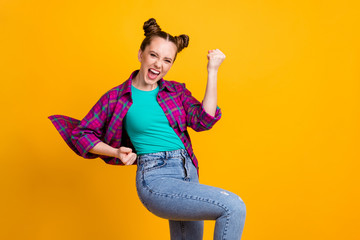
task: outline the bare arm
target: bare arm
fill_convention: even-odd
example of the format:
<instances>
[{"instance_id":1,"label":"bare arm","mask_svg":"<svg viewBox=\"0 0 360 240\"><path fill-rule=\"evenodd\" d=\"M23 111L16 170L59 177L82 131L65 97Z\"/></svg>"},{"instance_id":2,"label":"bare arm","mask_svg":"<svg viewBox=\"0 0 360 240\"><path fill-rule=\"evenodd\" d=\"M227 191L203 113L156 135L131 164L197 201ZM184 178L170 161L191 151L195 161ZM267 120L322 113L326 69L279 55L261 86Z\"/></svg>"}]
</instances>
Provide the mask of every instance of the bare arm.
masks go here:
<instances>
[{"instance_id":1,"label":"bare arm","mask_svg":"<svg viewBox=\"0 0 360 240\"><path fill-rule=\"evenodd\" d=\"M103 142L99 142L99 143L89 150L89 152L96 154L113 157L119 158L125 165L132 165L136 159L137 155L136 153L133 153L131 148L126 147L114 148L107 144Z\"/></svg>"},{"instance_id":2,"label":"bare arm","mask_svg":"<svg viewBox=\"0 0 360 240\"><path fill-rule=\"evenodd\" d=\"M217 70L211 70L213 71L208 71L207 84L205 94L203 101L203 105L205 110L209 115L214 116L215 116L216 109L217 105Z\"/></svg>"},{"instance_id":3,"label":"bare arm","mask_svg":"<svg viewBox=\"0 0 360 240\"><path fill-rule=\"evenodd\" d=\"M207 56L208 60L207 71L208 71L207 84L205 94L203 101L203 105L206 112L212 116L216 116L215 115L217 104L217 75L219 67L225 58L225 55L218 49L214 49L216 50L209 50L209 52Z\"/></svg>"}]
</instances>

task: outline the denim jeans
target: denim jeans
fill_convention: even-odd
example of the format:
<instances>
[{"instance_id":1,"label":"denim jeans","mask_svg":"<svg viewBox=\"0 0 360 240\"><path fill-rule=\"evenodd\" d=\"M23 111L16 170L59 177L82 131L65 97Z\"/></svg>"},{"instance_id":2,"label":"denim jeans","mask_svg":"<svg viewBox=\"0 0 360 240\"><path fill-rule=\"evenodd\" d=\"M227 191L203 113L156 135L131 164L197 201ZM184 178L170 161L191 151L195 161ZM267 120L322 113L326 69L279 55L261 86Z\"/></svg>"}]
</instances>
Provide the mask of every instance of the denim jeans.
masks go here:
<instances>
[{"instance_id":1,"label":"denim jeans","mask_svg":"<svg viewBox=\"0 0 360 240\"><path fill-rule=\"evenodd\" d=\"M200 184L198 179L197 170L185 148L172 151L167 151L145 154L137 156L136 188L140 200L147 210L159 217L169 220L170 234L172 240L199 240L203 239L204 220L216 220L213 239L218 240L237 240L241 239L245 221L246 211L245 205L243 201L238 195L226 190L208 185Z\"/></svg>"}]
</instances>

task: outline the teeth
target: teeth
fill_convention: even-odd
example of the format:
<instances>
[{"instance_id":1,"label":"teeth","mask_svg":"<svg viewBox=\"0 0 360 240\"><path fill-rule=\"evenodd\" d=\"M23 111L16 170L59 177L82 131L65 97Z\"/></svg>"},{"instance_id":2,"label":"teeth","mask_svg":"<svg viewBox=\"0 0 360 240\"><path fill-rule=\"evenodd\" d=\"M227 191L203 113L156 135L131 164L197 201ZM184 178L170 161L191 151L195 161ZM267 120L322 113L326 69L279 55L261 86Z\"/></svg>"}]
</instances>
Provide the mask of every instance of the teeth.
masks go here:
<instances>
[{"instance_id":1,"label":"teeth","mask_svg":"<svg viewBox=\"0 0 360 240\"><path fill-rule=\"evenodd\" d=\"M161 73L152 69L149 70L156 74L157 74Z\"/></svg>"}]
</instances>

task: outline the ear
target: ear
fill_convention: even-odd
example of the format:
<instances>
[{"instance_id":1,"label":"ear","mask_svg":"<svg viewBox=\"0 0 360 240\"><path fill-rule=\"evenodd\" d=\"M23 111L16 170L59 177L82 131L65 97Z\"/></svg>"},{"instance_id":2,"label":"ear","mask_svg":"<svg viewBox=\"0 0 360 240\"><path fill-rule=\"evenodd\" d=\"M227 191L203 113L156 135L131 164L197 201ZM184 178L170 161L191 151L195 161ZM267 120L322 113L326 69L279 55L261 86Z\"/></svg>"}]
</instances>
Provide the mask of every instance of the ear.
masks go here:
<instances>
[{"instance_id":1,"label":"ear","mask_svg":"<svg viewBox=\"0 0 360 240\"><path fill-rule=\"evenodd\" d=\"M141 49L139 49L138 54L138 59L141 63L142 56L142 52Z\"/></svg>"}]
</instances>

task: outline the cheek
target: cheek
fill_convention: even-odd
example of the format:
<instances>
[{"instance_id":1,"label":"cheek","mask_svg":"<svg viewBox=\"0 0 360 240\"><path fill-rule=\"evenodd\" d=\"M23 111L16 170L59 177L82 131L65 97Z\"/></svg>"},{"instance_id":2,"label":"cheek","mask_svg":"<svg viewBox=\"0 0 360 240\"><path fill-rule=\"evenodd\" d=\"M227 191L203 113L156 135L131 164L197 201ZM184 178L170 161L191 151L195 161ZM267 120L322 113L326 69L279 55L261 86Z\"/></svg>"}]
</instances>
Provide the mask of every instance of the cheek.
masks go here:
<instances>
[{"instance_id":1,"label":"cheek","mask_svg":"<svg viewBox=\"0 0 360 240\"><path fill-rule=\"evenodd\" d=\"M165 68L166 72L170 70L172 66L173 65L167 64L169 65L165 65L164 70Z\"/></svg>"},{"instance_id":2,"label":"cheek","mask_svg":"<svg viewBox=\"0 0 360 240\"><path fill-rule=\"evenodd\" d=\"M167 67L163 69L163 73L164 75L168 73L167 72L171 69L168 67Z\"/></svg>"}]
</instances>

